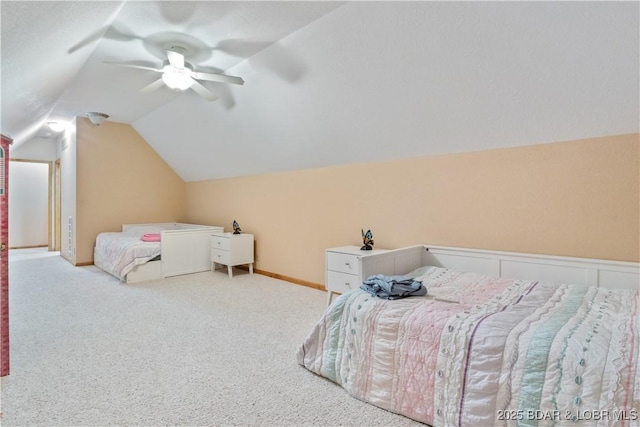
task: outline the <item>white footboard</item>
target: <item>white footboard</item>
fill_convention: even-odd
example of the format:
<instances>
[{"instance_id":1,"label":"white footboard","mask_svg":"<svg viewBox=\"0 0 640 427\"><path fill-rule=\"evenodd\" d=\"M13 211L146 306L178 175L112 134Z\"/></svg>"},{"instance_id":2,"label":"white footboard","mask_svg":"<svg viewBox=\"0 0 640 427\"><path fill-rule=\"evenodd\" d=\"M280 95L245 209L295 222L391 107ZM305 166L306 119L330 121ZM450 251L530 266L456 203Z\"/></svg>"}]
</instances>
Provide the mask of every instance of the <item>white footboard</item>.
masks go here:
<instances>
[{"instance_id":1,"label":"white footboard","mask_svg":"<svg viewBox=\"0 0 640 427\"><path fill-rule=\"evenodd\" d=\"M162 256L161 254L163 276L168 277L210 270L211 262L211 251L210 236L215 231L219 232L223 231L223 227L209 227L207 228L168 230L161 233Z\"/></svg>"}]
</instances>

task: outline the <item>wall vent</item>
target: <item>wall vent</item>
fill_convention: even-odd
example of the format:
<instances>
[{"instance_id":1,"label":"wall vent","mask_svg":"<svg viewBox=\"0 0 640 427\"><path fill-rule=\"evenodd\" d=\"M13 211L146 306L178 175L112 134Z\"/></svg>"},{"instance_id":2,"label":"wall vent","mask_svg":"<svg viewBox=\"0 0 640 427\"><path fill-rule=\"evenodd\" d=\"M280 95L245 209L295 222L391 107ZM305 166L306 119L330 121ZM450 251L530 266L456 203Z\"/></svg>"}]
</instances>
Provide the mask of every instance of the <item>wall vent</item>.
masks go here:
<instances>
[{"instance_id":1,"label":"wall vent","mask_svg":"<svg viewBox=\"0 0 640 427\"><path fill-rule=\"evenodd\" d=\"M68 219L68 255L70 260L73 260L72 238L73 228L73 220L71 216Z\"/></svg>"}]
</instances>

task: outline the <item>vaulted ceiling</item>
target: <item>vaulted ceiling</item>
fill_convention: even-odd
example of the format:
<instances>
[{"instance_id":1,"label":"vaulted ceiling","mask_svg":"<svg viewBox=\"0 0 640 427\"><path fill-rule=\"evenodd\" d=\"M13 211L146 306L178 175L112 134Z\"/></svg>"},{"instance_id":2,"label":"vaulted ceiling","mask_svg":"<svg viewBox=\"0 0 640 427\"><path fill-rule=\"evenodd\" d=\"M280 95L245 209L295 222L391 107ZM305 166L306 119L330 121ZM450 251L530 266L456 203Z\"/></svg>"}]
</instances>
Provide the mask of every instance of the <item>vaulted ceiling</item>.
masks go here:
<instances>
[{"instance_id":1,"label":"vaulted ceiling","mask_svg":"<svg viewBox=\"0 0 640 427\"><path fill-rule=\"evenodd\" d=\"M339 2L151 1L105 2L0 1L1 20L1 131L20 145L42 135L47 121L72 119L89 111L105 112L113 121L131 124L185 181L189 181L458 152L639 132L639 2ZM186 48L185 59L198 70L240 76L246 83L242 86L213 82L202 83L221 98L211 103L191 90L176 92L164 86L146 94L139 90L159 78L156 72L105 64L106 60L160 69L171 46Z\"/></svg>"}]
</instances>

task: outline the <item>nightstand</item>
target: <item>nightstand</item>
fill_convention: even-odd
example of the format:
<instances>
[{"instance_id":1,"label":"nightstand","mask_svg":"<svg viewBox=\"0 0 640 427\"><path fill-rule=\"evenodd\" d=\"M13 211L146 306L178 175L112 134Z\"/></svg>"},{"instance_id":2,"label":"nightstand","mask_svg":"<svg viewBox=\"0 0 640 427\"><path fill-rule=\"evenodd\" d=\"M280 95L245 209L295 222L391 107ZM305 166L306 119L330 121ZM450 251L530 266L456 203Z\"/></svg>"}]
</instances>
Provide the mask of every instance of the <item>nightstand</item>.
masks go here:
<instances>
[{"instance_id":1,"label":"nightstand","mask_svg":"<svg viewBox=\"0 0 640 427\"><path fill-rule=\"evenodd\" d=\"M326 249L326 265L325 286L328 293L327 306L331 303L333 293L343 293L352 289L356 289L370 276L376 274L384 274L388 269L387 265L382 265L375 256L389 251L385 249L375 249L368 251L360 250L360 246L346 246Z\"/></svg>"},{"instance_id":2,"label":"nightstand","mask_svg":"<svg viewBox=\"0 0 640 427\"><path fill-rule=\"evenodd\" d=\"M211 268L214 272L218 264L227 266L229 278L233 278L232 271L233 266L248 264L249 268L249 273L253 275L254 251L254 236L251 234L234 234L230 233L215 233L211 235Z\"/></svg>"}]
</instances>

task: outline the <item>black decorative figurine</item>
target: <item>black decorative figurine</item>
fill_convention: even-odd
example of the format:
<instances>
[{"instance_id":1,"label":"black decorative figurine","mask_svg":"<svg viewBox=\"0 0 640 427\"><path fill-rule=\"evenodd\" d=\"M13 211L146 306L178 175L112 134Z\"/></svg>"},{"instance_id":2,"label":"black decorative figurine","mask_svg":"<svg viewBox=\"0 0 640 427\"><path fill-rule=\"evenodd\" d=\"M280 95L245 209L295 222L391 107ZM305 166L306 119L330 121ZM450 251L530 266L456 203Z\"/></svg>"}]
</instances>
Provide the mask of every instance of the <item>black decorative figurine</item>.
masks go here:
<instances>
[{"instance_id":1,"label":"black decorative figurine","mask_svg":"<svg viewBox=\"0 0 640 427\"><path fill-rule=\"evenodd\" d=\"M362 250L372 250L373 248L374 242L371 230L369 230L365 233L363 229L361 229L362 236L364 245L359 249Z\"/></svg>"},{"instance_id":2,"label":"black decorative figurine","mask_svg":"<svg viewBox=\"0 0 640 427\"><path fill-rule=\"evenodd\" d=\"M241 230L242 231L237 221L235 219L232 224L233 230L233 234L241 234Z\"/></svg>"}]
</instances>

